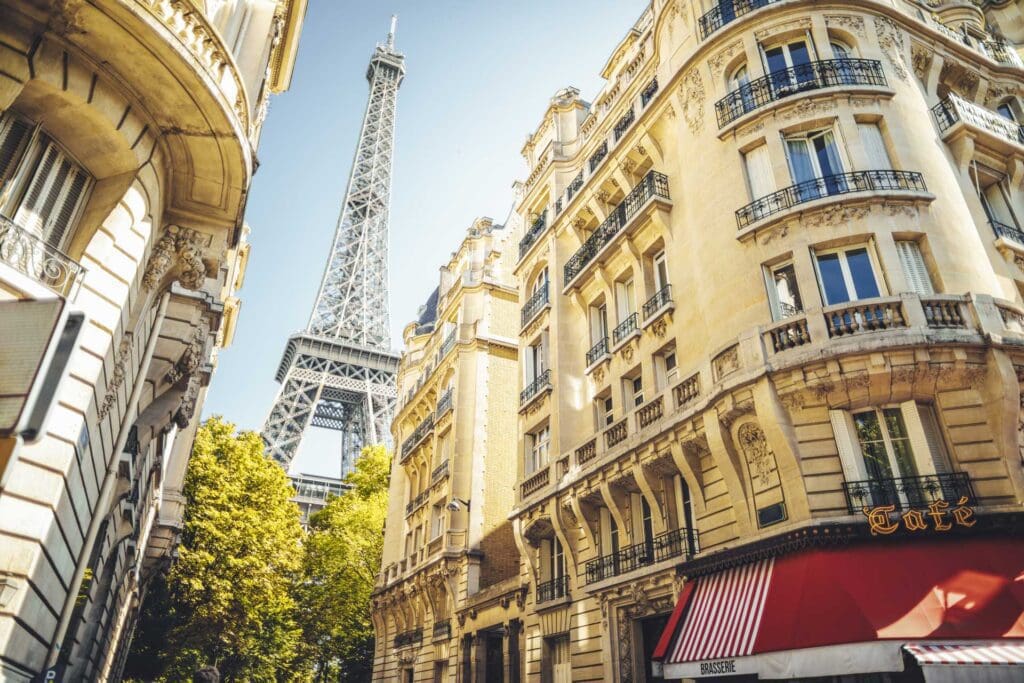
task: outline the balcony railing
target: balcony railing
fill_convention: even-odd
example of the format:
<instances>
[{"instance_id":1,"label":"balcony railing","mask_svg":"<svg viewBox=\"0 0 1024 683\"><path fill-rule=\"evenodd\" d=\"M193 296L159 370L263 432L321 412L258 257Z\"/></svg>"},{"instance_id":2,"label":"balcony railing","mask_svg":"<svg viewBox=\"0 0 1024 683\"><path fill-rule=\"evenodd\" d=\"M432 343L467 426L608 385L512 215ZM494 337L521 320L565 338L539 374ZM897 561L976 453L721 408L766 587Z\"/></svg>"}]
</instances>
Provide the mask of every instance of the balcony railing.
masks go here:
<instances>
[{"instance_id":1,"label":"balcony railing","mask_svg":"<svg viewBox=\"0 0 1024 683\"><path fill-rule=\"evenodd\" d=\"M666 284L644 303L642 308L644 320L649 320L655 313L669 305L672 301L670 284Z\"/></svg>"},{"instance_id":2,"label":"balcony railing","mask_svg":"<svg viewBox=\"0 0 1024 683\"><path fill-rule=\"evenodd\" d=\"M41 238L23 229L7 219L0 217L0 262L4 263L60 295L71 299L77 293L86 271L80 264L59 250L49 245Z\"/></svg>"},{"instance_id":3,"label":"balcony railing","mask_svg":"<svg viewBox=\"0 0 1024 683\"><path fill-rule=\"evenodd\" d=\"M604 434L605 440L605 445L606 449L612 448L626 439L628 432L626 420L623 419L605 430Z\"/></svg>"},{"instance_id":4,"label":"balcony railing","mask_svg":"<svg viewBox=\"0 0 1024 683\"><path fill-rule=\"evenodd\" d=\"M453 409L453 389L450 388L444 393L438 401L435 411L435 420L439 418L449 411Z\"/></svg>"},{"instance_id":5,"label":"balcony railing","mask_svg":"<svg viewBox=\"0 0 1024 683\"><path fill-rule=\"evenodd\" d=\"M963 311L959 298L939 297L922 297L921 302L928 327L941 329L964 328L968 327L968 320Z\"/></svg>"},{"instance_id":6,"label":"balcony railing","mask_svg":"<svg viewBox=\"0 0 1024 683\"><path fill-rule=\"evenodd\" d=\"M637 417L638 427L642 429L659 420L664 415L664 404L663 399L660 395L637 410Z\"/></svg>"},{"instance_id":7,"label":"balcony railing","mask_svg":"<svg viewBox=\"0 0 1024 683\"><path fill-rule=\"evenodd\" d=\"M772 4L779 0L719 0L717 5L700 17L699 22L700 35L702 40L729 23L742 16L756 9Z\"/></svg>"},{"instance_id":8,"label":"balcony railing","mask_svg":"<svg viewBox=\"0 0 1024 683\"><path fill-rule=\"evenodd\" d=\"M613 344L619 344L639 329L638 318L638 314L635 312L631 314L613 330Z\"/></svg>"},{"instance_id":9,"label":"balcony railing","mask_svg":"<svg viewBox=\"0 0 1024 683\"><path fill-rule=\"evenodd\" d=\"M424 438L433 430L434 422L434 413L427 416L414 430L410 436L402 443L402 454L403 458L409 455Z\"/></svg>"},{"instance_id":10,"label":"balcony railing","mask_svg":"<svg viewBox=\"0 0 1024 683\"><path fill-rule=\"evenodd\" d=\"M454 348L456 341L456 330L452 329L444 340L439 350L438 356L436 364L440 364L440 361L446 357Z\"/></svg>"},{"instance_id":11,"label":"balcony railing","mask_svg":"<svg viewBox=\"0 0 1024 683\"><path fill-rule=\"evenodd\" d=\"M700 396L700 374L695 374L674 387L673 391L676 401L677 407L681 407Z\"/></svg>"},{"instance_id":12,"label":"balcony railing","mask_svg":"<svg viewBox=\"0 0 1024 683\"><path fill-rule=\"evenodd\" d=\"M519 243L519 258L522 259L530 248L537 240L547 227L547 212L543 211L535 220Z\"/></svg>"},{"instance_id":13,"label":"balcony railing","mask_svg":"<svg viewBox=\"0 0 1024 683\"><path fill-rule=\"evenodd\" d=\"M565 282L570 283L602 249L607 244L619 233L645 203L656 196L670 200L667 175L652 170L640 181L611 213L600 226L598 226L576 253L569 259L564 268Z\"/></svg>"},{"instance_id":14,"label":"balcony railing","mask_svg":"<svg viewBox=\"0 0 1024 683\"><path fill-rule=\"evenodd\" d=\"M865 86L886 86L887 82L881 64L878 60L857 59L836 59L815 61L782 70L774 71L767 75L744 84L718 101L715 106L718 123L720 128L734 121L747 113L794 94L831 87L860 85Z\"/></svg>"},{"instance_id":15,"label":"balcony railing","mask_svg":"<svg viewBox=\"0 0 1024 683\"><path fill-rule=\"evenodd\" d=\"M451 627L450 620L446 619L445 620L436 622L433 627L433 640L443 640L451 637Z\"/></svg>"},{"instance_id":16,"label":"balcony railing","mask_svg":"<svg viewBox=\"0 0 1024 683\"><path fill-rule=\"evenodd\" d=\"M932 108L933 114L940 132L944 134L948 130L958 121L987 131L1015 143L1024 144L1024 127L1019 124L996 113L951 94Z\"/></svg>"},{"instance_id":17,"label":"balcony railing","mask_svg":"<svg viewBox=\"0 0 1024 683\"><path fill-rule=\"evenodd\" d=\"M766 334L771 344L773 351L777 353L810 343L811 339L806 317L795 317L789 316L783 320L767 330Z\"/></svg>"},{"instance_id":18,"label":"balcony railing","mask_svg":"<svg viewBox=\"0 0 1024 683\"><path fill-rule=\"evenodd\" d=\"M546 282L535 292L531 296L521 310L521 328L525 328L527 324L533 320L549 303L549 283Z\"/></svg>"},{"instance_id":19,"label":"balcony railing","mask_svg":"<svg viewBox=\"0 0 1024 683\"><path fill-rule=\"evenodd\" d=\"M582 465L595 458L597 453L596 444L596 438L593 438L575 450L576 461L578 465Z\"/></svg>"},{"instance_id":20,"label":"balcony railing","mask_svg":"<svg viewBox=\"0 0 1024 683\"><path fill-rule=\"evenodd\" d=\"M412 500L407 503L406 510L406 517L422 507L427 501L429 497L429 490L425 490L420 493Z\"/></svg>"},{"instance_id":21,"label":"balcony railing","mask_svg":"<svg viewBox=\"0 0 1024 683\"><path fill-rule=\"evenodd\" d=\"M937 30L950 38L963 44L999 63L1019 67L1024 65L1014 49L1001 40L991 38L987 39L980 39L961 30L953 29L937 21L933 25Z\"/></svg>"},{"instance_id":22,"label":"balcony railing","mask_svg":"<svg viewBox=\"0 0 1024 683\"><path fill-rule=\"evenodd\" d=\"M449 461L446 459L431 472L431 484L436 483L449 474Z\"/></svg>"},{"instance_id":23,"label":"balcony railing","mask_svg":"<svg viewBox=\"0 0 1024 683\"><path fill-rule=\"evenodd\" d=\"M546 486L550 481L550 467L546 466L538 471L525 480L521 486L521 496L524 498Z\"/></svg>"},{"instance_id":24,"label":"balcony railing","mask_svg":"<svg viewBox=\"0 0 1024 683\"><path fill-rule=\"evenodd\" d=\"M603 142L592 155L588 158L588 168L591 173L596 169L601 162L607 155L608 149L607 142Z\"/></svg>"},{"instance_id":25,"label":"balcony railing","mask_svg":"<svg viewBox=\"0 0 1024 683\"><path fill-rule=\"evenodd\" d=\"M423 633L422 628L415 628L417 629L408 630L397 634L394 639L394 647L399 648L422 642Z\"/></svg>"},{"instance_id":26,"label":"balcony railing","mask_svg":"<svg viewBox=\"0 0 1024 683\"><path fill-rule=\"evenodd\" d=\"M536 601L538 604L569 596L568 574L560 577L538 584L537 589L537 597Z\"/></svg>"},{"instance_id":27,"label":"balcony railing","mask_svg":"<svg viewBox=\"0 0 1024 683\"><path fill-rule=\"evenodd\" d=\"M686 528L681 528L661 534L648 541L625 547L614 553L587 562L586 567L587 584L590 584L675 557L685 556L689 558L699 551L696 531Z\"/></svg>"},{"instance_id":28,"label":"balcony railing","mask_svg":"<svg viewBox=\"0 0 1024 683\"><path fill-rule=\"evenodd\" d=\"M832 338L907 326L906 316L903 311L902 302L897 298L888 298L853 302L827 309L824 314L829 337Z\"/></svg>"},{"instance_id":29,"label":"balcony railing","mask_svg":"<svg viewBox=\"0 0 1024 683\"><path fill-rule=\"evenodd\" d=\"M659 89L659 84L656 76L641 93L641 105L645 107L653 98Z\"/></svg>"},{"instance_id":30,"label":"balcony railing","mask_svg":"<svg viewBox=\"0 0 1024 683\"><path fill-rule=\"evenodd\" d=\"M613 132L615 141L619 140L625 132L635 120L635 113L632 106L619 120L614 127Z\"/></svg>"},{"instance_id":31,"label":"balcony railing","mask_svg":"<svg viewBox=\"0 0 1024 683\"><path fill-rule=\"evenodd\" d=\"M586 355L586 364L588 368L593 365L599 360L609 355L609 341L608 337L604 337L596 343L591 348Z\"/></svg>"},{"instance_id":32,"label":"balcony railing","mask_svg":"<svg viewBox=\"0 0 1024 683\"><path fill-rule=\"evenodd\" d=\"M539 375L525 388L520 392L520 406L524 406L543 391L552 388L551 379L552 373L549 368Z\"/></svg>"},{"instance_id":33,"label":"balcony railing","mask_svg":"<svg viewBox=\"0 0 1024 683\"><path fill-rule=\"evenodd\" d=\"M1013 240L1024 247L1024 232L1017 228L993 219L989 219L989 222L997 236L1006 239Z\"/></svg>"},{"instance_id":34,"label":"balcony railing","mask_svg":"<svg viewBox=\"0 0 1024 683\"><path fill-rule=\"evenodd\" d=\"M893 505L895 510L926 508L932 502L942 499L954 506L966 496L968 505L976 505L976 499L971 480L966 472L953 472L930 475L907 477L872 479L860 481L844 482L843 486L850 514L860 514L864 508Z\"/></svg>"},{"instance_id":35,"label":"balcony railing","mask_svg":"<svg viewBox=\"0 0 1024 683\"><path fill-rule=\"evenodd\" d=\"M783 189L761 198L736 211L737 228L742 229L763 219L787 210L804 203L827 197L864 192L895 191L928 191L921 173L898 170L870 170L831 175L802 182Z\"/></svg>"}]
</instances>

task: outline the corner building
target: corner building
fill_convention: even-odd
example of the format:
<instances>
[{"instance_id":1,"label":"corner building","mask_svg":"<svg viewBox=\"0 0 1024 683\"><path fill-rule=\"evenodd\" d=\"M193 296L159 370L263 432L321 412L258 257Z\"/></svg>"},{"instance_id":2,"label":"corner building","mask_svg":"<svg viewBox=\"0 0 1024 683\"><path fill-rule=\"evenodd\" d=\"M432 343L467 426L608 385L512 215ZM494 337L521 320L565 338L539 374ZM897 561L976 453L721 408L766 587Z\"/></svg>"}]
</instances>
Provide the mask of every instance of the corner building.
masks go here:
<instances>
[{"instance_id":1,"label":"corner building","mask_svg":"<svg viewBox=\"0 0 1024 683\"><path fill-rule=\"evenodd\" d=\"M475 221L449 262L440 269L440 282L423 307L418 320L407 325L397 379L399 401L392 427L396 450L392 467L382 566L373 598L375 641L373 681L489 681L520 680L524 644L519 616L526 594L520 578L520 559L508 514L514 502L516 419L514 388L517 381L517 293L512 276L516 229L482 218Z\"/></svg>"},{"instance_id":2,"label":"corner building","mask_svg":"<svg viewBox=\"0 0 1024 683\"><path fill-rule=\"evenodd\" d=\"M525 226L514 269L519 287L519 435L513 521L527 593L522 619L525 681L654 681L736 675L781 679L842 676L844 680L918 680L954 671L944 660L981 661L999 681L1021 676L1006 660L1020 659L1024 605L1013 583L1024 563L1021 539L1024 243L1022 181L1022 7L1014 2L653 1L615 49L601 72L606 84L590 103L571 87L556 94L523 150L529 169L518 211Z\"/></svg>"},{"instance_id":3,"label":"corner building","mask_svg":"<svg viewBox=\"0 0 1024 683\"><path fill-rule=\"evenodd\" d=\"M42 433L0 435L0 680L119 681L142 601L152 576L169 568L183 519L183 481L199 416L219 350L232 343L249 249L243 214L256 162L255 152L270 95L288 88L305 10L305 0L101 0L85 3L10 0L0 3L0 339L7 349L16 341L29 350L49 347L55 326L26 326L33 310L85 315L64 373L46 404L49 416ZM0 392L7 407L22 387L18 366L0 362Z\"/></svg>"}]
</instances>

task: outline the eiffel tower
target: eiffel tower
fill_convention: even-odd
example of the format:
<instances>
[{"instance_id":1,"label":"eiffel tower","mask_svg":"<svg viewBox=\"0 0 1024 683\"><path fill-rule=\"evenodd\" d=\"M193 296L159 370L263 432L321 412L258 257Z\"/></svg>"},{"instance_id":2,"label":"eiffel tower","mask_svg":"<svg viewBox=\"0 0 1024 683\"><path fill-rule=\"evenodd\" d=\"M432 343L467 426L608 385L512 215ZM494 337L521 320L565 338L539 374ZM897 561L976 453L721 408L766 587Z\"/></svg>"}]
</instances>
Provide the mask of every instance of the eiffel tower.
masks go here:
<instances>
[{"instance_id":1,"label":"eiffel tower","mask_svg":"<svg viewBox=\"0 0 1024 683\"><path fill-rule=\"evenodd\" d=\"M404 56L393 48L397 17L393 17L386 43L377 45L367 69L369 96L349 180L330 255L307 328L289 339L275 377L282 385L262 430L267 454L287 470L299 447L304 432L310 425L342 432L341 476L345 478L364 444L384 443L391 447L389 426L396 400L395 378L399 356L390 349L387 272L388 220L397 93L404 75Z\"/></svg>"}]
</instances>

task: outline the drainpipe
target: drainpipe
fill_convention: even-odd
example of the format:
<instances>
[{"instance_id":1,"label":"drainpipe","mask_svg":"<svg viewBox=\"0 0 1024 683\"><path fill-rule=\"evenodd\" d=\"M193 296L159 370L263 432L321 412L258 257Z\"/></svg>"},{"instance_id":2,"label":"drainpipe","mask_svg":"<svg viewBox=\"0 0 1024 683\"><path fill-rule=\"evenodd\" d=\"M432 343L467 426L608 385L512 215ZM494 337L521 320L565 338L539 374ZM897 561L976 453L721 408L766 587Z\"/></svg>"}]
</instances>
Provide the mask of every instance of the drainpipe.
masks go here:
<instances>
[{"instance_id":1,"label":"drainpipe","mask_svg":"<svg viewBox=\"0 0 1024 683\"><path fill-rule=\"evenodd\" d=\"M119 455L124 448L130 431L130 426L134 418L159 336L158 332L163 322L171 295L167 291L162 297L157 315L154 321L140 369L118 432L118 437L109 462L95 512L91 520L62 611L58 625L51 643L46 663L46 669L55 666L61 653L60 649L69 625L78 591L85 572L90 554L106 511L111 504L117 478Z\"/></svg>"}]
</instances>

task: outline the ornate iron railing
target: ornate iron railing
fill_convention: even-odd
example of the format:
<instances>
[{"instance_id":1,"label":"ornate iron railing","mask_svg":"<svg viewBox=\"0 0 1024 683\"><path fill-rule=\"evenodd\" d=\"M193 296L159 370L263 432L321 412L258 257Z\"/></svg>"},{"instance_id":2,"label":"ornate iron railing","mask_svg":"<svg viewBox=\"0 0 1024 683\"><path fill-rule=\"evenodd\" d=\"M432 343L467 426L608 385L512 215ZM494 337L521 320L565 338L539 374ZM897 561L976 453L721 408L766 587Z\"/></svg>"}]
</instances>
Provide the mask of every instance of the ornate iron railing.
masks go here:
<instances>
[{"instance_id":1,"label":"ornate iron railing","mask_svg":"<svg viewBox=\"0 0 1024 683\"><path fill-rule=\"evenodd\" d=\"M545 282L537 291L533 293L521 310L521 327L525 327L530 322L549 304L549 283Z\"/></svg>"},{"instance_id":2,"label":"ornate iron railing","mask_svg":"<svg viewBox=\"0 0 1024 683\"><path fill-rule=\"evenodd\" d=\"M609 342L608 337L604 337L593 345L586 355L586 364L588 368L603 357L609 355Z\"/></svg>"},{"instance_id":3,"label":"ornate iron railing","mask_svg":"<svg viewBox=\"0 0 1024 683\"><path fill-rule=\"evenodd\" d=\"M552 373L549 368L539 375L525 388L520 392L520 405L523 406L528 403L542 391L551 388L551 377Z\"/></svg>"},{"instance_id":4,"label":"ornate iron railing","mask_svg":"<svg viewBox=\"0 0 1024 683\"><path fill-rule=\"evenodd\" d=\"M641 105L646 107L647 105L659 90L659 84L656 76L641 93Z\"/></svg>"},{"instance_id":5,"label":"ornate iron railing","mask_svg":"<svg viewBox=\"0 0 1024 683\"><path fill-rule=\"evenodd\" d=\"M399 648L422 642L423 632L422 628L415 628L397 634L394 639L394 647Z\"/></svg>"},{"instance_id":6,"label":"ornate iron railing","mask_svg":"<svg viewBox=\"0 0 1024 683\"><path fill-rule=\"evenodd\" d=\"M767 75L744 84L715 103L715 109L719 127L723 127L747 113L789 96L803 92L830 87L861 85L885 86L887 82L881 64L878 60L857 59L835 59L815 61L782 70L774 71Z\"/></svg>"},{"instance_id":7,"label":"ornate iron railing","mask_svg":"<svg viewBox=\"0 0 1024 683\"><path fill-rule=\"evenodd\" d=\"M680 528L659 535L650 540L622 548L618 552L603 556L587 562L586 567L587 584L593 583L675 557L684 556L688 559L699 551L697 531L686 528Z\"/></svg>"},{"instance_id":8,"label":"ornate iron railing","mask_svg":"<svg viewBox=\"0 0 1024 683\"><path fill-rule=\"evenodd\" d=\"M698 24L702 40L729 23L742 16L754 10L774 3L779 0L719 0L717 5L700 17Z\"/></svg>"},{"instance_id":9,"label":"ornate iron railing","mask_svg":"<svg viewBox=\"0 0 1024 683\"><path fill-rule=\"evenodd\" d=\"M569 591L568 574L548 581L538 584L537 589L537 603L541 603L565 597L569 595Z\"/></svg>"},{"instance_id":10,"label":"ornate iron railing","mask_svg":"<svg viewBox=\"0 0 1024 683\"><path fill-rule=\"evenodd\" d=\"M607 142L603 142L588 159L588 166L591 173L596 169L601 162L607 155L608 149Z\"/></svg>"},{"instance_id":11,"label":"ornate iron railing","mask_svg":"<svg viewBox=\"0 0 1024 683\"><path fill-rule=\"evenodd\" d=\"M639 329L637 313L632 313L621 323L613 330L613 342L617 344L623 341L630 335Z\"/></svg>"},{"instance_id":12,"label":"ornate iron railing","mask_svg":"<svg viewBox=\"0 0 1024 683\"><path fill-rule=\"evenodd\" d=\"M25 230L8 219L0 217L0 262L4 263L34 280L43 284L56 293L69 299L73 299L84 277L86 271L84 267L59 250L49 245L41 238Z\"/></svg>"},{"instance_id":13,"label":"ornate iron railing","mask_svg":"<svg viewBox=\"0 0 1024 683\"><path fill-rule=\"evenodd\" d=\"M438 402L434 412L435 420L438 419L447 412L453 409L453 389L451 388L444 392Z\"/></svg>"},{"instance_id":14,"label":"ornate iron railing","mask_svg":"<svg viewBox=\"0 0 1024 683\"><path fill-rule=\"evenodd\" d=\"M1017 123L989 110L951 94L933 107L932 111L939 129L940 133L944 133L956 123L961 121L965 123L988 131L1009 141L1024 144L1024 127Z\"/></svg>"},{"instance_id":15,"label":"ornate iron railing","mask_svg":"<svg viewBox=\"0 0 1024 683\"><path fill-rule=\"evenodd\" d=\"M607 244L619 233L645 203L656 196L670 200L667 175L651 170L644 177L596 229L564 266L565 283L570 283L602 249Z\"/></svg>"},{"instance_id":16,"label":"ornate iron railing","mask_svg":"<svg viewBox=\"0 0 1024 683\"><path fill-rule=\"evenodd\" d=\"M578 174L566 189L566 202L571 201L572 197L583 187L583 173L581 170Z\"/></svg>"},{"instance_id":17,"label":"ornate iron railing","mask_svg":"<svg viewBox=\"0 0 1024 683\"><path fill-rule=\"evenodd\" d=\"M619 140L625 132L635 120L635 112L631 106L615 125L613 130L615 142Z\"/></svg>"},{"instance_id":18,"label":"ornate iron railing","mask_svg":"<svg viewBox=\"0 0 1024 683\"><path fill-rule=\"evenodd\" d=\"M446 459L431 472L431 484L436 483L449 474L449 461Z\"/></svg>"},{"instance_id":19,"label":"ornate iron railing","mask_svg":"<svg viewBox=\"0 0 1024 683\"><path fill-rule=\"evenodd\" d=\"M898 170L868 170L825 176L796 184L760 198L736 211L736 218L738 229L742 229L765 218L787 210L804 203L827 197L863 192L882 191L928 191L921 173Z\"/></svg>"},{"instance_id":20,"label":"ornate iron railing","mask_svg":"<svg viewBox=\"0 0 1024 683\"><path fill-rule=\"evenodd\" d=\"M406 510L406 516L408 516L423 506L427 501L429 497L429 490L424 490L407 503Z\"/></svg>"},{"instance_id":21,"label":"ornate iron railing","mask_svg":"<svg viewBox=\"0 0 1024 683\"><path fill-rule=\"evenodd\" d=\"M643 314L645 320L649 319L655 313L665 307L672 302L671 293L671 285L668 284L664 286L644 303L642 308Z\"/></svg>"},{"instance_id":22,"label":"ornate iron railing","mask_svg":"<svg viewBox=\"0 0 1024 683\"><path fill-rule=\"evenodd\" d=\"M519 243L519 258L522 259L530 248L537 240L547 227L547 211L545 210L539 215L531 225Z\"/></svg>"},{"instance_id":23,"label":"ornate iron railing","mask_svg":"<svg viewBox=\"0 0 1024 683\"><path fill-rule=\"evenodd\" d=\"M1024 232L1017 228L998 221L994 219L989 219L989 222L997 236L1003 238L1015 241L1020 245L1024 245Z\"/></svg>"},{"instance_id":24,"label":"ornate iron railing","mask_svg":"<svg viewBox=\"0 0 1024 683\"><path fill-rule=\"evenodd\" d=\"M942 499L954 507L963 498L967 498L967 505L976 505L976 499L971 480L967 472L952 472L938 474L908 477L873 479L860 481L844 482L843 487L848 506L848 511L852 514L860 514L863 509L892 505L895 510L926 508L930 503Z\"/></svg>"},{"instance_id":25,"label":"ornate iron railing","mask_svg":"<svg viewBox=\"0 0 1024 683\"><path fill-rule=\"evenodd\" d=\"M409 437L402 443L402 454L403 458L409 455L429 433L433 430L434 422L434 414L431 413L417 426Z\"/></svg>"},{"instance_id":26,"label":"ornate iron railing","mask_svg":"<svg viewBox=\"0 0 1024 683\"><path fill-rule=\"evenodd\" d=\"M445 620L436 622L433 627L433 639L436 640L447 639L451 637L451 627L450 620L446 619Z\"/></svg>"},{"instance_id":27,"label":"ornate iron railing","mask_svg":"<svg viewBox=\"0 0 1024 683\"><path fill-rule=\"evenodd\" d=\"M456 342L456 330L452 329L442 343L438 355L437 364L453 350Z\"/></svg>"}]
</instances>

